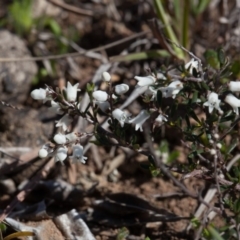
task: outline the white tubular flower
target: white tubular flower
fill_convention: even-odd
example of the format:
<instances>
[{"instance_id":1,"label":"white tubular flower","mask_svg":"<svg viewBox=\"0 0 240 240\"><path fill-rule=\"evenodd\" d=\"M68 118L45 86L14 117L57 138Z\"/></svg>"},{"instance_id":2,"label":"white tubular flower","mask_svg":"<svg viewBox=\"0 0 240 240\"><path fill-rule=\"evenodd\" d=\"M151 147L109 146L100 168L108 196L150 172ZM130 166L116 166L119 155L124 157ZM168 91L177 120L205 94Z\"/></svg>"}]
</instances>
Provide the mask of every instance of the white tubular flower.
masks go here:
<instances>
[{"instance_id":1,"label":"white tubular flower","mask_svg":"<svg viewBox=\"0 0 240 240\"><path fill-rule=\"evenodd\" d=\"M67 83L66 93L67 95L67 100L71 102L75 102L77 97L77 93L79 89L80 90L79 88L78 90L79 83L76 83L73 87L69 81Z\"/></svg>"},{"instance_id":2,"label":"white tubular flower","mask_svg":"<svg viewBox=\"0 0 240 240\"><path fill-rule=\"evenodd\" d=\"M238 109L240 106L240 100L233 95L232 94L228 94L225 98L224 102L225 101L227 103L232 107L234 112L238 115L239 115L239 109Z\"/></svg>"},{"instance_id":3,"label":"white tubular flower","mask_svg":"<svg viewBox=\"0 0 240 240\"><path fill-rule=\"evenodd\" d=\"M44 158L48 156L48 152L47 149L43 148L41 148L38 153L38 155L40 158Z\"/></svg>"},{"instance_id":4,"label":"white tubular flower","mask_svg":"<svg viewBox=\"0 0 240 240\"><path fill-rule=\"evenodd\" d=\"M108 82L111 80L111 75L107 72L103 72L102 75L102 80Z\"/></svg>"},{"instance_id":5,"label":"white tubular flower","mask_svg":"<svg viewBox=\"0 0 240 240\"><path fill-rule=\"evenodd\" d=\"M62 127L64 132L65 131L66 131L70 125L73 120L68 114L66 114L57 122L56 127Z\"/></svg>"},{"instance_id":6,"label":"white tubular flower","mask_svg":"<svg viewBox=\"0 0 240 240\"><path fill-rule=\"evenodd\" d=\"M114 91L117 95L121 95L125 93L129 90L129 86L126 84L118 84L120 85L116 85L114 89Z\"/></svg>"},{"instance_id":7,"label":"white tubular flower","mask_svg":"<svg viewBox=\"0 0 240 240\"><path fill-rule=\"evenodd\" d=\"M108 95L105 91L97 90L98 91L94 91L92 94L93 98L97 101L100 102L104 102L108 99Z\"/></svg>"},{"instance_id":8,"label":"white tubular flower","mask_svg":"<svg viewBox=\"0 0 240 240\"><path fill-rule=\"evenodd\" d=\"M128 118L127 114L120 109L115 109L112 113L113 118L118 120L121 126L122 127L123 127L125 122L128 122Z\"/></svg>"},{"instance_id":9,"label":"white tubular flower","mask_svg":"<svg viewBox=\"0 0 240 240\"><path fill-rule=\"evenodd\" d=\"M110 107L110 103L107 101L103 102L96 102L96 103L101 110L102 112L106 113L106 112Z\"/></svg>"},{"instance_id":10,"label":"white tubular flower","mask_svg":"<svg viewBox=\"0 0 240 240\"><path fill-rule=\"evenodd\" d=\"M79 161L84 164L86 163L87 157L84 157L83 154L83 146L79 145L81 144L77 144L73 146L73 155L69 157L72 161L74 163L79 162Z\"/></svg>"},{"instance_id":11,"label":"white tubular flower","mask_svg":"<svg viewBox=\"0 0 240 240\"><path fill-rule=\"evenodd\" d=\"M129 119L129 123L131 123L135 124L135 130L136 132L139 128L141 132L142 130L143 132L142 126L146 120L150 117L150 115L146 110L142 110L136 117L130 120Z\"/></svg>"},{"instance_id":12,"label":"white tubular flower","mask_svg":"<svg viewBox=\"0 0 240 240\"><path fill-rule=\"evenodd\" d=\"M137 76L135 76L134 79L138 81L137 86L141 86L140 87L144 86L148 86L154 84L156 79L152 76L150 75L148 76L143 77Z\"/></svg>"},{"instance_id":13,"label":"white tubular flower","mask_svg":"<svg viewBox=\"0 0 240 240\"><path fill-rule=\"evenodd\" d=\"M53 139L54 139L55 143L60 144L65 144L67 141L66 136L63 134L59 133L55 135Z\"/></svg>"},{"instance_id":14,"label":"white tubular flower","mask_svg":"<svg viewBox=\"0 0 240 240\"><path fill-rule=\"evenodd\" d=\"M166 80L167 79L162 73L158 72L157 75L157 79Z\"/></svg>"},{"instance_id":15,"label":"white tubular flower","mask_svg":"<svg viewBox=\"0 0 240 240\"><path fill-rule=\"evenodd\" d=\"M180 92L183 87L183 85L181 81L177 80L172 82L168 85L168 87L159 88L159 90L161 90L163 97L166 98L172 97L174 99L179 92Z\"/></svg>"},{"instance_id":16,"label":"white tubular flower","mask_svg":"<svg viewBox=\"0 0 240 240\"><path fill-rule=\"evenodd\" d=\"M213 113L212 112L215 107L216 111L217 109L220 114L224 113L223 112L220 107L220 102L222 101L218 99L218 94L214 92L211 92L208 96L208 101L203 104L203 106L207 106L209 111L209 113Z\"/></svg>"},{"instance_id":17,"label":"white tubular flower","mask_svg":"<svg viewBox=\"0 0 240 240\"><path fill-rule=\"evenodd\" d=\"M240 81L231 81L228 83L228 87L230 91L235 92L240 92Z\"/></svg>"},{"instance_id":18,"label":"white tubular flower","mask_svg":"<svg viewBox=\"0 0 240 240\"><path fill-rule=\"evenodd\" d=\"M74 142L78 139L77 135L73 132L70 133L65 135L67 142Z\"/></svg>"},{"instance_id":19,"label":"white tubular flower","mask_svg":"<svg viewBox=\"0 0 240 240\"><path fill-rule=\"evenodd\" d=\"M159 114L157 118L154 120L159 123L166 122L168 121L167 117L163 116L165 115Z\"/></svg>"},{"instance_id":20,"label":"white tubular flower","mask_svg":"<svg viewBox=\"0 0 240 240\"><path fill-rule=\"evenodd\" d=\"M38 100L43 100L45 102L47 99L48 101L47 96L47 90L46 90L42 88L38 89L36 89L31 92L31 94L30 94L33 99Z\"/></svg>"},{"instance_id":21,"label":"white tubular flower","mask_svg":"<svg viewBox=\"0 0 240 240\"><path fill-rule=\"evenodd\" d=\"M192 58L185 66L185 70L186 68L192 75L193 73L193 68L195 68L198 72L199 67L199 63L196 59Z\"/></svg>"},{"instance_id":22,"label":"white tubular flower","mask_svg":"<svg viewBox=\"0 0 240 240\"><path fill-rule=\"evenodd\" d=\"M60 105L58 104L60 103L58 103L53 100L51 100L51 107L49 107L49 110L57 114L62 114L63 112L61 109Z\"/></svg>"},{"instance_id":23,"label":"white tubular flower","mask_svg":"<svg viewBox=\"0 0 240 240\"><path fill-rule=\"evenodd\" d=\"M157 94L157 90L152 87L154 86L149 86L148 88L144 93L145 96L148 96L152 98L149 100L153 101L155 98Z\"/></svg>"},{"instance_id":24,"label":"white tubular flower","mask_svg":"<svg viewBox=\"0 0 240 240\"><path fill-rule=\"evenodd\" d=\"M56 150L55 157L55 162L59 161L62 162L67 158L67 151L69 150L65 147L60 147Z\"/></svg>"}]
</instances>

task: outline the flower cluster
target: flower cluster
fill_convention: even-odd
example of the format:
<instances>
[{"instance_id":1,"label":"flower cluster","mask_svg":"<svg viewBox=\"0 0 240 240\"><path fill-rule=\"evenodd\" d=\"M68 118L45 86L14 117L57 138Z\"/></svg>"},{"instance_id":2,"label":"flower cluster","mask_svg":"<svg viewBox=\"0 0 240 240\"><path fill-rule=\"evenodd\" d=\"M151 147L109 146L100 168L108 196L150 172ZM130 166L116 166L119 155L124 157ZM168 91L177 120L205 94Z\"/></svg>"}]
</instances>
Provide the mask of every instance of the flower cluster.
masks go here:
<instances>
[{"instance_id":1,"label":"flower cluster","mask_svg":"<svg viewBox=\"0 0 240 240\"><path fill-rule=\"evenodd\" d=\"M87 158L83 156L83 148L80 143L81 134L77 134L73 132L67 133L73 120L73 113L79 110L79 105L77 101L77 92L81 90L77 88L79 85L77 82L73 87L69 81L66 87L63 92L59 93L54 92L51 88L47 87L44 89L40 88L32 91L31 93L31 97L36 100L41 100L44 102L51 101L51 106L49 110L55 113L63 115L60 120L56 122L56 127L59 128L59 132L53 137L53 143L43 145L39 152L39 157L44 158L50 156L54 156L56 162L58 161L62 162L67 159L69 149L72 148L72 156L68 157L74 162L78 162L85 163Z\"/></svg>"},{"instance_id":2,"label":"flower cluster","mask_svg":"<svg viewBox=\"0 0 240 240\"><path fill-rule=\"evenodd\" d=\"M135 116L117 106L118 99L128 92L130 88L127 84L123 83L114 86L111 80L111 75L107 72L102 73L102 79L109 87L104 91L93 88L88 92L90 99L90 107L84 112L80 112L80 103L77 97L79 90L78 88L79 84L72 85L69 81L66 87L60 93L54 91L49 87L37 89L31 92L32 98L45 102L50 100L51 104L50 110L57 114L62 115L61 119L55 124L59 131L53 138L53 143L44 145L39 152L40 157L54 156L56 161L64 162L71 150L72 154L69 158L74 162L80 162L85 163L87 158L83 156L83 148L80 142L80 138L86 133L78 133L68 132L75 115L85 118L89 117L92 124L98 124L96 114L99 108L112 121L116 120L121 128L124 128L125 124L134 125L136 131L143 131L143 125L148 120L159 126L169 121L169 116L167 111L163 111L159 105L151 104L151 102L156 102L159 91L162 98L169 98L176 99L177 96L184 87L184 82L181 78L177 79L175 74L174 78L169 78L167 74L160 73L156 74L151 74L145 77L139 76L133 77L137 82L136 89L143 89L143 97L148 95L150 104L155 107L140 110L139 114ZM224 99L224 102L231 106L235 114L239 115L240 100L234 94L240 91L240 82L234 81L230 81L227 86L229 91L223 96L219 97L218 93L209 90L207 95L207 101L198 100L202 105L202 107L208 107L209 114L213 113L215 109L221 116L224 112L221 108L221 99ZM185 69L192 75L194 71L199 72L199 62L193 59L185 65ZM95 115L91 115L93 111Z\"/></svg>"}]
</instances>

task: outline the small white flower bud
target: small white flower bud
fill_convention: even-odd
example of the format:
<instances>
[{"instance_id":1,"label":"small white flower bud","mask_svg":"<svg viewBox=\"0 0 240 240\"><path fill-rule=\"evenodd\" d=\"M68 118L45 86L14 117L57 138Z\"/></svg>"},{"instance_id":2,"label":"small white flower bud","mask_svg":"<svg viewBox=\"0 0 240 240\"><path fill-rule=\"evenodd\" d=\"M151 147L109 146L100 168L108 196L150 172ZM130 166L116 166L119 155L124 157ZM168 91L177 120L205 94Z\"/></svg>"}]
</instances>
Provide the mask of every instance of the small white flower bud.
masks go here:
<instances>
[{"instance_id":1,"label":"small white flower bud","mask_svg":"<svg viewBox=\"0 0 240 240\"><path fill-rule=\"evenodd\" d=\"M215 142L211 139L209 139L209 143L212 144Z\"/></svg>"},{"instance_id":2,"label":"small white flower bud","mask_svg":"<svg viewBox=\"0 0 240 240\"><path fill-rule=\"evenodd\" d=\"M107 72L103 72L102 75L102 80L108 82L111 80L111 75Z\"/></svg>"},{"instance_id":3,"label":"small white flower bud","mask_svg":"<svg viewBox=\"0 0 240 240\"><path fill-rule=\"evenodd\" d=\"M216 145L218 149L221 149L222 148L222 144L221 143L217 143Z\"/></svg>"},{"instance_id":4,"label":"small white flower bud","mask_svg":"<svg viewBox=\"0 0 240 240\"><path fill-rule=\"evenodd\" d=\"M65 144L66 142L66 136L60 133L59 133L55 135L53 139L54 139L54 141L58 144Z\"/></svg>"},{"instance_id":5,"label":"small white flower bud","mask_svg":"<svg viewBox=\"0 0 240 240\"><path fill-rule=\"evenodd\" d=\"M108 94L104 91L98 90L99 91L94 91L92 95L95 100L101 102L105 102L108 98Z\"/></svg>"},{"instance_id":6,"label":"small white flower bud","mask_svg":"<svg viewBox=\"0 0 240 240\"><path fill-rule=\"evenodd\" d=\"M120 85L116 85L114 89L115 93L118 95L124 94L125 93L129 90L129 86L126 84L118 84Z\"/></svg>"},{"instance_id":7,"label":"small white flower bud","mask_svg":"<svg viewBox=\"0 0 240 240\"><path fill-rule=\"evenodd\" d=\"M46 149L42 148L41 148L38 153L38 155L40 158L44 158L48 156L48 151Z\"/></svg>"},{"instance_id":8,"label":"small white flower bud","mask_svg":"<svg viewBox=\"0 0 240 240\"><path fill-rule=\"evenodd\" d=\"M215 149L210 149L210 154L212 155L216 155L216 153L217 153Z\"/></svg>"},{"instance_id":9,"label":"small white flower bud","mask_svg":"<svg viewBox=\"0 0 240 240\"><path fill-rule=\"evenodd\" d=\"M216 139L219 139L220 137L218 133L216 133L212 136Z\"/></svg>"},{"instance_id":10,"label":"small white flower bud","mask_svg":"<svg viewBox=\"0 0 240 240\"><path fill-rule=\"evenodd\" d=\"M233 95L232 94L228 94L225 98L225 100L224 101L230 105L233 109L233 111L237 114L235 115L239 115L239 109L238 109L240 106L240 100Z\"/></svg>"},{"instance_id":11,"label":"small white flower bud","mask_svg":"<svg viewBox=\"0 0 240 240\"><path fill-rule=\"evenodd\" d=\"M31 92L31 94L30 94L33 99L38 100L44 100L46 99L47 91L45 89L39 88L41 89L36 89Z\"/></svg>"},{"instance_id":12,"label":"small white flower bud","mask_svg":"<svg viewBox=\"0 0 240 240\"><path fill-rule=\"evenodd\" d=\"M240 92L240 81L230 81L228 85L229 90L233 92Z\"/></svg>"}]
</instances>

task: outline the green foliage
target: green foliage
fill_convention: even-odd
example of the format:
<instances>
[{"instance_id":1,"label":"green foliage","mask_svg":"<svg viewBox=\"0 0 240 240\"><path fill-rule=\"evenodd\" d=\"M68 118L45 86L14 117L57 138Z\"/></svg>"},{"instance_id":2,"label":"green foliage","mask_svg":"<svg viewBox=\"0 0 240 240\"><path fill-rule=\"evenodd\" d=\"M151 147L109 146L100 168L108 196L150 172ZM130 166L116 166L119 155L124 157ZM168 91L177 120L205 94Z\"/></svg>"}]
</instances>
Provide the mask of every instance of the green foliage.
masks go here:
<instances>
[{"instance_id":1,"label":"green foliage","mask_svg":"<svg viewBox=\"0 0 240 240\"><path fill-rule=\"evenodd\" d=\"M212 50L206 50L204 54L204 56L207 62L211 67L215 69L219 69L220 68L220 64L218 56L218 53L216 51Z\"/></svg>"},{"instance_id":2,"label":"green foliage","mask_svg":"<svg viewBox=\"0 0 240 240\"><path fill-rule=\"evenodd\" d=\"M120 229L117 235L116 240L122 240L126 239L126 238L129 234L129 230L125 227L124 227Z\"/></svg>"},{"instance_id":3,"label":"green foliage","mask_svg":"<svg viewBox=\"0 0 240 240\"><path fill-rule=\"evenodd\" d=\"M34 19L33 19L31 11L32 11L32 0L14 0L12 4L9 7L9 19L13 26L15 30L19 35L26 34L30 31L34 23Z\"/></svg>"},{"instance_id":4,"label":"green foliage","mask_svg":"<svg viewBox=\"0 0 240 240\"><path fill-rule=\"evenodd\" d=\"M207 239L221 240L224 240L221 236L219 232L213 227L212 227L210 224L207 228L208 233L206 232L208 236L209 234L210 238Z\"/></svg>"},{"instance_id":5,"label":"green foliage","mask_svg":"<svg viewBox=\"0 0 240 240\"><path fill-rule=\"evenodd\" d=\"M7 227L3 222L1 223L0 224L0 231L6 231Z\"/></svg>"}]
</instances>

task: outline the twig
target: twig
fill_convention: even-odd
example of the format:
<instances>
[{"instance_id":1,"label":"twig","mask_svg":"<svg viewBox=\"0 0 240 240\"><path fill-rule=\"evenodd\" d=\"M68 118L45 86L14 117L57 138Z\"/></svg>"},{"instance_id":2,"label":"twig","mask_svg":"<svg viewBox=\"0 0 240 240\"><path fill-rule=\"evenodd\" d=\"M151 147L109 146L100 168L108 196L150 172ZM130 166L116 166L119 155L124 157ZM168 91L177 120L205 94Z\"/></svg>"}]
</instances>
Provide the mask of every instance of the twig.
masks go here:
<instances>
[{"instance_id":1,"label":"twig","mask_svg":"<svg viewBox=\"0 0 240 240\"><path fill-rule=\"evenodd\" d=\"M79 8L79 7L72 6L68 4L61 2L57 0L46 0L49 2L63 9L73 13L81 15L90 16L90 17L94 16L95 13L93 11Z\"/></svg>"},{"instance_id":2,"label":"twig","mask_svg":"<svg viewBox=\"0 0 240 240\"><path fill-rule=\"evenodd\" d=\"M181 76L169 73L166 74L172 78L176 78L180 80L186 81L199 82L203 82L203 79L199 78L191 77L181 77Z\"/></svg>"},{"instance_id":3,"label":"twig","mask_svg":"<svg viewBox=\"0 0 240 240\"><path fill-rule=\"evenodd\" d=\"M16 110L21 110L19 108L12 105L3 101L0 101L0 102L2 105Z\"/></svg>"},{"instance_id":4,"label":"twig","mask_svg":"<svg viewBox=\"0 0 240 240\"><path fill-rule=\"evenodd\" d=\"M173 176L165 166L161 160L158 156L156 156L151 139L150 135L150 131L149 126L147 130L147 125L145 129L144 128L145 138L146 139L150 152L150 154L153 156L155 163L156 166L159 167L163 174L164 174L172 180L174 184L180 188L183 192L187 194L191 197L196 199L197 197L198 199L198 195L191 192L180 182Z\"/></svg>"},{"instance_id":5,"label":"twig","mask_svg":"<svg viewBox=\"0 0 240 240\"><path fill-rule=\"evenodd\" d=\"M39 61L52 60L56 60L70 57L74 58L87 53L92 52L100 51L111 48L118 45L123 43L134 39L145 35L150 32L148 31L143 31L143 32L135 34L131 36L125 38L103 46L98 47L88 50L80 52L69 53L65 54L53 55L43 56L37 57L33 57L17 58L19 57L11 58L0 58L0 62L15 62L34 61Z\"/></svg>"}]
</instances>

